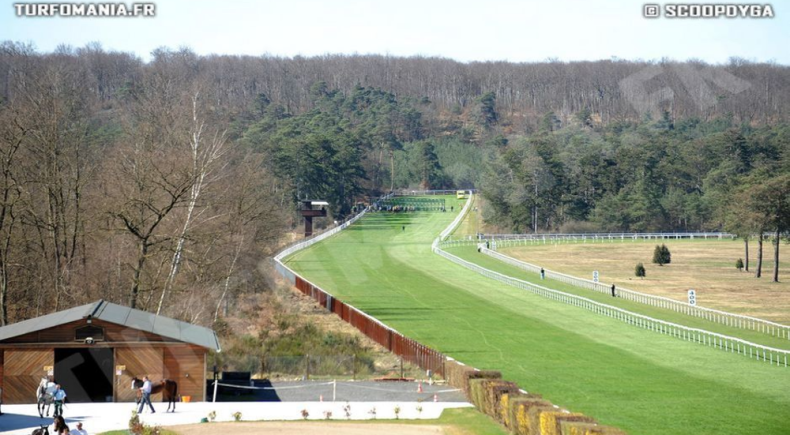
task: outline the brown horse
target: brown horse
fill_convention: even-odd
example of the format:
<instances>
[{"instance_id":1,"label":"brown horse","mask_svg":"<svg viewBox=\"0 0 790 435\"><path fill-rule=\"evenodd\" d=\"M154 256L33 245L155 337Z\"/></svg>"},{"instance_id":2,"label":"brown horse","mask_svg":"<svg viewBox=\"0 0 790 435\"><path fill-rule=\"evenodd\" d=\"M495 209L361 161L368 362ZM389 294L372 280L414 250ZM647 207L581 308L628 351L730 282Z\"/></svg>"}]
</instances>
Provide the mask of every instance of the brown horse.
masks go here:
<instances>
[{"instance_id":1,"label":"brown horse","mask_svg":"<svg viewBox=\"0 0 790 435\"><path fill-rule=\"evenodd\" d=\"M151 394L155 394L162 392L163 396L163 400L168 402L167 412L176 412L175 411L175 404L178 397L178 385L176 381L169 379L165 379L158 382L151 382ZM134 377L132 380L132 388L136 390L136 401L138 405L142 399L142 393L140 390L144 384L143 380ZM172 411L171 410L171 404L172 406Z\"/></svg>"}]
</instances>

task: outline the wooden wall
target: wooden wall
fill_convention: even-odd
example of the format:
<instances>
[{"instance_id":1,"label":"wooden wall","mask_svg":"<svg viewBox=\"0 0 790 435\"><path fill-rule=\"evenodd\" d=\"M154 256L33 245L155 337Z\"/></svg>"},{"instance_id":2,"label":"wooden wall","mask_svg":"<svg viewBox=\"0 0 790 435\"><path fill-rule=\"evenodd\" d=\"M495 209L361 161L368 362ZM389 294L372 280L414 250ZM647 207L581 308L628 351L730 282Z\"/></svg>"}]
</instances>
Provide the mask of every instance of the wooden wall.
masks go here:
<instances>
[{"instance_id":1,"label":"wooden wall","mask_svg":"<svg viewBox=\"0 0 790 435\"><path fill-rule=\"evenodd\" d=\"M137 392L131 389L131 380L135 377L142 379L143 376L148 376L153 382L162 379L163 375L163 348L158 348L149 347L147 348L115 348L115 365L125 365L126 369L121 376L115 376L115 400L118 402L124 402L135 401ZM152 395L151 401L161 401L161 393Z\"/></svg>"},{"instance_id":2,"label":"wooden wall","mask_svg":"<svg viewBox=\"0 0 790 435\"><path fill-rule=\"evenodd\" d=\"M196 346L186 346L171 346L164 348L164 377L175 380L178 384L179 394L191 396L192 401L205 401L205 360L206 354L204 349Z\"/></svg>"},{"instance_id":3,"label":"wooden wall","mask_svg":"<svg viewBox=\"0 0 790 435\"><path fill-rule=\"evenodd\" d=\"M10 338L3 341L3 344L26 343L24 344L41 343L70 343L82 345L84 343L75 341L75 329L87 325L86 320L79 320L52 328ZM170 339L162 337L158 335L116 324L94 319L91 325L104 328L105 342L156 342L171 341ZM96 346L102 343L97 341Z\"/></svg>"},{"instance_id":4,"label":"wooden wall","mask_svg":"<svg viewBox=\"0 0 790 435\"><path fill-rule=\"evenodd\" d=\"M141 378L146 375L154 382L167 378L177 381L180 395L190 395L193 401L205 401L206 349L194 345L178 343L171 339L146 332L94 319L92 325L104 328L105 341L96 341L92 346L114 348L114 369L119 365L127 367L119 376L113 369L114 399L119 402L135 401L136 392L130 389L132 377ZM13 338L0 342L0 386L3 390L3 403L35 403L35 390L43 376L47 374L44 370L44 366L54 366L54 348L86 347L85 342L75 340L75 328L87 325L85 319ZM152 396L152 401L161 401L161 393Z\"/></svg>"},{"instance_id":5,"label":"wooden wall","mask_svg":"<svg viewBox=\"0 0 790 435\"><path fill-rule=\"evenodd\" d=\"M3 360L4 376L3 403L12 404L36 403L36 390L42 377L48 375L43 367L54 366L54 349L14 349L16 350L5 350Z\"/></svg>"}]
</instances>

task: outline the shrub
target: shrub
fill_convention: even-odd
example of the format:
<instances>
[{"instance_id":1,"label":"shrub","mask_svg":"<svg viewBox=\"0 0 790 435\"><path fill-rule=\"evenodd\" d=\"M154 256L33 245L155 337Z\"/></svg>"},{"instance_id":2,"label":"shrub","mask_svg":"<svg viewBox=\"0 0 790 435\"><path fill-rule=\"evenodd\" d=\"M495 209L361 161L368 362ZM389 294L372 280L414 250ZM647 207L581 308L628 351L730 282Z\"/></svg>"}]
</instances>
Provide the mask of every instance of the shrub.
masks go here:
<instances>
[{"instance_id":1,"label":"shrub","mask_svg":"<svg viewBox=\"0 0 790 435\"><path fill-rule=\"evenodd\" d=\"M332 412L327 410L328 411L324 411L323 413L326 420L330 420L332 416Z\"/></svg>"},{"instance_id":2,"label":"shrub","mask_svg":"<svg viewBox=\"0 0 790 435\"><path fill-rule=\"evenodd\" d=\"M663 258L660 246L656 245L654 249L654 250L652 258L652 263L656 264L663 265Z\"/></svg>"},{"instance_id":3,"label":"shrub","mask_svg":"<svg viewBox=\"0 0 790 435\"><path fill-rule=\"evenodd\" d=\"M456 388L463 390L466 395L467 386L465 383L469 380L468 373L476 372L472 367L461 364L454 360L448 360L445 364L445 376L448 384Z\"/></svg>"},{"instance_id":4,"label":"shrub","mask_svg":"<svg viewBox=\"0 0 790 435\"><path fill-rule=\"evenodd\" d=\"M303 409L301 412L301 414L304 420L307 420L309 416L309 413L307 409Z\"/></svg>"},{"instance_id":5,"label":"shrub","mask_svg":"<svg viewBox=\"0 0 790 435\"><path fill-rule=\"evenodd\" d=\"M642 278L646 277L646 270L643 264L641 262L636 265L635 270L635 276Z\"/></svg>"},{"instance_id":6,"label":"shrub","mask_svg":"<svg viewBox=\"0 0 790 435\"><path fill-rule=\"evenodd\" d=\"M549 404L550 405L539 405L530 407L526 414L527 420L527 424L529 429L528 434L543 434L540 432L541 428L541 415L546 412L557 412L558 408L553 405Z\"/></svg>"},{"instance_id":7,"label":"shrub","mask_svg":"<svg viewBox=\"0 0 790 435\"><path fill-rule=\"evenodd\" d=\"M519 389L515 383L501 380L489 381L486 385L485 394L485 413L501 422L504 421L500 405L502 395L518 393Z\"/></svg>"},{"instance_id":8,"label":"shrub","mask_svg":"<svg viewBox=\"0 0 790 435\"><path fill-rule=\"evenodd\" d=\"M142 425L140 421L139 416L136 410L132 410L132 414L128 424L130 433L137 435L142 432Z\"/></svg>"},{"instance_id":9,"label":"shrub","mask_svg":"<svg viewBox=\"0 0 790 435\"><path fill-rule=\"evenodd\" d=\"M540 415L540 421L541 435L563 435L562 422L574 422L595 423L595 420L582 414L577 413L559 412L545 412Z\"/></svg>"},{"instance_id":10,"label":"shrub","mask_svg":"<svg viewBox=\"0 0 790 435\"><path fill-rule=\"evenodd\" d=\"M551 406L551 403L543 399L538 395L529 395L510 398L509 401L510 413L509 418L511 431L519 435L530 435L529 414L530 408L537 406Z\"/></svg>"},{"instance_id":11,"label":"shrub","mask_svg":"<svg viewBox=\"0 0 790 435\"><path fill-rule=\"evenodd\" d=\"M161 432L161 428L158 426L150 426L146 425L140 421L139 416L136 410L132 410L132 415L129 421L129 433L136 435L156 435Z\"/></svg>"},{"instance_id":12,"label":"shrub","mask_svg":"<svg viewBox=\"0 0 790 435\"><path fill-rule=\"evenodd\" d=\"M483 383L487 381L487 379L469 379L469 388L470 392L468 396L471 402L478 410L483 411L484 401L484 387Z\"/></svg>"},{"instance_id":13,"label":"shrub","mask_svg":"<svg viewBox=\"0 0 790 435\"><path fill-rule=\"evenodd\" d=\"M667 246L663 244L661 246L661 253L663 261L663 264L670 264L671 262L671 254Z\"/></svg>"},{"instance_id":14,"label":"shrub","mask_svg":"<svg viewBox=\"0 0 790 435\"><path fill-rule=\"evenodd\" d=\"M347 419L350 420L351 416L351 407L349 403L347 401L347 403L343 408L344 413Z\"/></svg>"},{"instance_id":15,"label":"shrub","mask_svg":"<svg viewBox=\"0 0 790 435\"><path fill-rule=\"evenodd\" d=\"M501 372L497 371L490 371L484 370L478 371L472 370L470 371L462 371L461 374L462 378L460 388L464 389L464 393L471 401L471 390L470 381L474 379L501 379Z\"/></svg>"},{"instance_id":16,"label":"shrub","mask_svg":"<svg viewBox=\"0 0 790 435\"><path fill-rule=\"evenodd\" d=\"M664 255L661 246L657 245L656 244L654 251L652 259L652 263L657 264L662 267L664 263Z\"/></svg>"},{"instance_id":17,"label":"shrub","mask_svg":"<svg viewBox=\"0 0 790 435\"><path fill-rule=\"evenodd\" d=\"M241 412L237 411L232 414L232 416L234 419L234 421L238 422L241 420L242 416Z\"/></svg>"},{"instance_id":18,"label":"shrub","mask_svg":"<svg viewBox=\"0 0 790 435\"><path fill-rule=\"evenodd\" d=\"M399 419L399 415L401 410L400 406L396 405L394 408L394 412L396 420Z\"/></svg>"},{"instance_id":19,"label":"shrub","mask_svg":"<svg viewBox=\"0 0 790 435\"><path fill-rule=\"evenodd\" d=\"M598 425L594 423L590 422L566 421L562 421L560 425L562 429L562 434L573 435L625 435L625 432L617 428L606 426Z\"/></svg>"},{"instance_id":20,"label":"shrub","mask_svg":"<svg viewBox=\"0 0 790 435\"><path fill-rule=\"evenodd\" d=\"M736 262L735 267L741 272L744 267L744 263L742 259L740 257Z\"/></svg>"},{"instance_id":21,"label":"shrub","mask_svg":"<svg viewBox=\"0 0 790 435\"><path fill-rule=\"evenodd\" d=\"M511 393L506 393L501 395L500 400L499 408L500 412L499 419L506 427L510 427L509 410L509 404Z\"/></svg>"},{"instance_id":22,"label":"shrub","mask_svg":"<svg viewBox=\"0 0 790 435\"><path fill-rule=\"evenodd\" d=\"M209 421L213 422L216 418L216 411L212 410L208 415L208 417Z\"/></svg>"}]
</instances>

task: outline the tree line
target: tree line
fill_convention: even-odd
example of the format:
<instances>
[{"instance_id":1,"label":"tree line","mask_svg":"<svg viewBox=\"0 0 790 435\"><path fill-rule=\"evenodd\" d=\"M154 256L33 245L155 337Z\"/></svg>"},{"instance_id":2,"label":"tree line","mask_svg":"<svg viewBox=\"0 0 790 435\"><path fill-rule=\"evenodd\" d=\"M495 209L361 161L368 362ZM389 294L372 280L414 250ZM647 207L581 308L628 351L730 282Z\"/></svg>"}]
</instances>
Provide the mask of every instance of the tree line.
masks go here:
<instances>
[{"instance_id":1,"label":"tree line","mask_svg":"<svg viewBox=\"0 0 790 435\"><path fill-rule=\"evenodd\" d=\"M438 58L333 55L305 58L197 55L189 50L157 49L147 63L132 54L104 50L97 44L42 53L23 43L0 43L0 325L101 298L203 324L215 322L238 295L269 288L268 278L259 272L260 262L292 237L288 231L298 224L298 199L328 199L332 218L345 217L356 204L396 188L479 188L490 205L486 220L508 231L710 229L728 228L760 244L768 232L779 238L786 234L786 179L788 172L787 67L733 60L728 65L634 61L510 63L502 62L464 63ZM643 70L653 74L643 87L656 105L633 104L644 96L621 83ZM701 104L698 95L716 89L715 104ZM750 84L747 90L725 85L731 77ZM660 91L667 87L674 91L671 99Z\"/></svg>"}]
</instances>

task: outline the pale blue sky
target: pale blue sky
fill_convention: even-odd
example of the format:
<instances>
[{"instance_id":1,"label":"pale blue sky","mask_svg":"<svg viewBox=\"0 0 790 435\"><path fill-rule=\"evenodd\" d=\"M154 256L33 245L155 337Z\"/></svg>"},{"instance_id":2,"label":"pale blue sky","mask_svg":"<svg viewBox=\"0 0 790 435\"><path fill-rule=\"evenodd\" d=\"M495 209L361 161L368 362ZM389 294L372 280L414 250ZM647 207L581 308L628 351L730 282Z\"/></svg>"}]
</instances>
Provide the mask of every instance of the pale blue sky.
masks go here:
<instances>
[{"instance_id":1,"label":"pale blue sky","mask_svg":"<svg viewBox=\"0 0 790 435\"><path fill-rule=\"evenodd\" d=\"M642 15L643 0L498 0L474 1L452 0L344 0L328 1L306 0L155 0L158 15L154 18L16 18L13 0L0 0L0 40L31 42L41 51L52 51L59 43L78 47L97 40L107 49L134 52L146 60L153 49L163 46L174 48L188 46L198 53L305 56L329 53L375 53L397 55L436 55L464 61L483 60L540 61L551 57L567 61L617 58L650 60L665 57L681 60L697 58L713 63L725 62L733 56L759 61L772 61L790 65L790 1L783 0L772 3L776 17L772 19L645 19Z\"/></svg>"}]
</instances>

